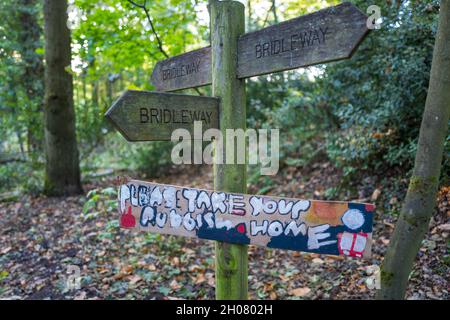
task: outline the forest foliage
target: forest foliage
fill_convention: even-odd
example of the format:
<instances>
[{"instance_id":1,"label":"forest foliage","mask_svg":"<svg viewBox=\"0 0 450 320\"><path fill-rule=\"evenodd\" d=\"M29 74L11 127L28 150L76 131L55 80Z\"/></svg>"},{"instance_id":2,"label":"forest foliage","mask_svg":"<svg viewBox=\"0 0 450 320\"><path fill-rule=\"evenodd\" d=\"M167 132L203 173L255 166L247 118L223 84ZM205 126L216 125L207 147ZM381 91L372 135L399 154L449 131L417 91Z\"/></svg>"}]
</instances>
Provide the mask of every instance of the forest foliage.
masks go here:
<instances>
[{"instance_id":1,"label":"forest foliage","mask_svg":"<svg viewBox=\"0 0 450 320\"><path fill-rule=\"evenodd\" d=\"M409 173L412 168L422 113L425 104L439 4L436 0L414 1L352 1L364 12L369 4L379 4L383 16L381 29L372 31L350 60L250 79L247 86L248 128L281 128L280 164L282 169L289 166L303 168L320 159L328 161L343 172L343 179L338 187L327 190L325 197L332 199L338 196L356 197L355 188L367 185L369 196L380 183L390 190L386 197L403 197ZM72 65L67 68L74 76L74 96L82 174L84 181L101 170L131 168L151 176L161 174L170 162L170 142L127 143L105 120L103 114L115 99L126 89L153 90L150 80L151 70L159 60L208 45L209 37L207 1L155 0L147 4L154 28L162 44L161 49L143 10L124 0L103 0L99 2L84 0L72 0L69 15L72 34ZM42 2L33 0L5 0L0 3L0 159L0 192L19 190L35 193L42 191L44 157L41 142L44 136L42 106L44 92L42 75L38 71L30 75L30 63L39 69L44 57ZM293 1L246 0L247 32L334 4L339 1ZM450 173L450 135L446 141L441 183L447 186ZM186 91L191 94L210 95L210 87ZM254 168L250 168L252 182L263 179ZM385 209L392 209L388 200ZM29 25L38 26L31 31Z\"/></svg>"}]
</instances>

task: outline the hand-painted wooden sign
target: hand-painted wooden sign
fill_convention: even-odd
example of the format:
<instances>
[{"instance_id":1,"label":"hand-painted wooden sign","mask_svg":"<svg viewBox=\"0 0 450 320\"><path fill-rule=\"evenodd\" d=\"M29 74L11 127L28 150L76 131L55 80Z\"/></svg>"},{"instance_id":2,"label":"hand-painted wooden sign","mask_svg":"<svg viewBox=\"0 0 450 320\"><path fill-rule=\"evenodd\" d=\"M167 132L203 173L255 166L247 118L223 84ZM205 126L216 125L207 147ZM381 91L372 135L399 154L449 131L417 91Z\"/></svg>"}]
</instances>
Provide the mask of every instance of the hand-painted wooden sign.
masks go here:
<instances>
[{"instance_id":1,"label":"hand-painted wooden sign","mask_svg":"<svg viewBox=\"0 0 450 320\"><path fill-rule=\"evenodd\" d=\"M180 128L188 129L194 139L195 137L193 133L194 121L202 121L202 130L205 131L210 128L218 128L219 108L219 99L211 97L195 96L155 92L135 91L126 91L110 108L106 113L106 116L128 141L159 141L170 140L173 130Z\"/></svg>"},{"instance_id":2,"label":"hand-painted wooden sign","mask_svg":"<svg viewBox=\"0 0 450 320\"><path fill-rule=\"evenodd\" d=\"M241 35L238 45L238 64L237 73L239 78L244 78L323 63L343 59L350 58L358 45L369 31L366 25L367 17L352 4L348 2L328 8L265 28L261 30Z\"/></svg>"},{"instance_id":3,"label":"hand-painted wooden sign","mask_svg":"<svg viewBox=\"0 0 450 320\"><path fill-rule=\"evenodd\" d=\"M196 87L211 84L211 47L206 47L164 60L157 63L153 71L151 79L152 83L158 91L173 91L183 89Z\"/></svg>"},{"instance_id":4,"label":"hand-painted wooden sign","mask_svg":"<svg viewBox=\"0 0 450 320\"><path fill-rule=\"evenodd\" d=\"M359 9L349 2L345 3L290 20L241 36L238 42L238 61L237 72L238 78L244 78L287 70L350 58L353 53L369 31L366 24L367 18ZM152 74L152 82L158 91L172 91L211 84L211 47L206 47L201 49L190 52L158 62Z\"/></svg>"},{"instance_id":5,"label":"hand-painted wooden sign","mask_svg":"<svg viewBox=\"0 0 450 320\"><path fill-rule=\"evenodd\" d=\"M124 228L131 228L143 231L244 244L251 244L275 248L335 255L344 255L356 257L369 257L371 249L372 225L374 206L369 204L350 202L332 202L229 193L145 182L136 180L126 180L119 188L120 225Z\"/></svg>"}]
</instances>

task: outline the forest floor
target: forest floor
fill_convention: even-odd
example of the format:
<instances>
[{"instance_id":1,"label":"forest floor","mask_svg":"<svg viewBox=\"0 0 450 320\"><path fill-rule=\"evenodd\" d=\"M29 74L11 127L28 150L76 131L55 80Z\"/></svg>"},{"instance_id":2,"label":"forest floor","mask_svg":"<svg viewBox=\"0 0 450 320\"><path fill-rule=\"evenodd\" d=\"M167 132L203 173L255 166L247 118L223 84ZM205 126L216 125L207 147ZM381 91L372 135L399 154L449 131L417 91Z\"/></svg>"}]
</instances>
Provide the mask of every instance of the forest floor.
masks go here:
<instances>
[{"instance_id":1,"label":"forest floor","mask_svg":"<svg viewBox=\"0 0 450 320\"><path fill-rule=\"evenodd\" d=\"M112 176L97 179L85 184L85 192L92 190L89 196L90 202L86 196L59 198L33 197L24 195L18 202L0 202L0 299L214 299L214 245L211 241L133 232L118 228L118 215L115 204L116 192ZM396 220L395 216L377 211L375 216L373 254L368 260L303 253L249 246L249 299L369 299L374 297L376 289L370 289L368 285L385 252ZM429 231L420 250L409 284L407 299L450 299L450 281L449 246L450 220L447 214L437 213L430 224ZM333 184L333 179L339 179L339 173L328 163L320 163L308 169L308 174L294 169L275 179L267 194L309 198L320 198L326 185ZM156 182L212 189L212 178L211 169L206 167L194 168L171 170L171 175L151 180ZM68 278L77 266L81 273L80 289L69 289L66 284ZM446 206L450 198L448 189L443 201ZM257 186L250 186L249 193L260 191Z\"/></svg>"}]
</instances>

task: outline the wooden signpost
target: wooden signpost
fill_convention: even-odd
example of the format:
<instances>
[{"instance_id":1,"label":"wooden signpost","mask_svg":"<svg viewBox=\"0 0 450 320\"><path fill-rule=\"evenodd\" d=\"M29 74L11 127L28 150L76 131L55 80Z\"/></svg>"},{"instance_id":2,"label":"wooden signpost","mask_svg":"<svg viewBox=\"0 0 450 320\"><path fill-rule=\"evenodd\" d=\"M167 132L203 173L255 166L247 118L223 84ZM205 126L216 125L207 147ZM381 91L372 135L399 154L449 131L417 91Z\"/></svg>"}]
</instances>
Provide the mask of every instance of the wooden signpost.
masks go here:
<instances>
[{"instance_id":1,"label":"wooden signpost","mask_svg":"<svg viewBox=\"0 0 450 320\"><path fill-rule=\"evenodd\" d=\"M350 58L369 31L366 25L367 18L359 9L349 2L345 3L293 19L249 33L241 35L238 40L237 55L237 78L245 78L328 62ZM211 52L211 47L206 47L158 62L152 74L152 84L160 91L172 91L202 86L212 83Z\"/></svg>"},{"instance_id":2,"label":"wooden signpost","mask_svg":"<svg viewBox=\"0 0 450 320\"><path fill-rule=\"evenodd\" d=\"M247 244L292 250L334 255L345 255L355 257L370 256L371 245L373 205L362 203L315 201L214 191L145 182L136 180L123 181L119 188L119 205L121 213L120 225L124 228L131 228L141 231L223 241L228 243Z\"/></svg>"},{"instance_id":3,"label":"wooden signpost","mask_svg":"<svg viewBox=\"0 0 450 320\"><path fill-rule=\"evenodd\" d=\"M158 62L152 74L152 82L158 91L173 91L212 84L213 98L150 92L126 91L105 114L128 141L169 140L173 130L179 128L192 129L194 120L203 120L203 129L219 128L225 136L227 129L246 129L245 78L327 62L349 58L369 31L366 25L367 17L352 4L346 3L325 9L244 35L244 6L236 1L210 1L211 29L211 46ZM119 194L121 227L145 231L216 240L216 299L246 299L248 270L247 245L252 244L292 250L359 257L370 256L374 205L360 203L315 201L252 195L246 195L246 164L215 164L214 169L214 191L150 183L136 180L129 180L120 185ZM222 159L226 159L224 142Z\"/></svg>"},{"instance_id":4,"label":"wooden signpost","mask_svg":"<svg viewBox=\"0 0 450 320\"><path fill-rule=\"evenodd\" d=\"M210 2L212 62L212 95L221 98L220 128L224 138L228 129L246 129L246 111L245 80L237 79L237 43L239 36L245 32L245 8L240 2L234 1L221 2L217 1ZM247 299L248 285L248 250L247 245L215 241L215 265L216 299ZM247 193L246 164L215 164L214 169L214 189L226 192ZM224 144L222 159L226 159L227 138ZM237 144L235 144L233 154L237 154Z\"/></svg>"},{"instance_id":5,"label":"wooden signpost","mask_svg":"<svg viewBox=\"0 0 450 320\"><path fill-rule=\"evenodd\" d=\"M210 128L218 128L219 112L219 99L210 97L193 96L155 92L133 91L126 91L110 108L105 115L122 134L129 141L159 141L170 140L172 132L176 129L181 128L189 130L192 137L195 137L193 133L194 121L202 121L202 130L204 131Z\"/></svg>"},{"instance_id":6,"label":"wooden signpost","mask_svg":"<svg viewBox=\"0 0 450 320\"><path fill-rule=\"evenodd\" d=\"M349 58L363 39L369 30L366 25L367 17L352 4L347 2L336 6L328 8L265 28L261 30L245 34L238 41L238 78L244 78L302 67Z\"/></svg>"},{"instance_id":7,"label":"wooden signpost","mask_svg":"<svg viewBox=\"0 0 450 320\"><path fill-rule=\"evenodd\" d=\"M189 88L198 87L211 84L211 47L206 47L164 60L157 63L152 73L151 81L158 91L172 91Z\"/></svg>"}]
</instances>

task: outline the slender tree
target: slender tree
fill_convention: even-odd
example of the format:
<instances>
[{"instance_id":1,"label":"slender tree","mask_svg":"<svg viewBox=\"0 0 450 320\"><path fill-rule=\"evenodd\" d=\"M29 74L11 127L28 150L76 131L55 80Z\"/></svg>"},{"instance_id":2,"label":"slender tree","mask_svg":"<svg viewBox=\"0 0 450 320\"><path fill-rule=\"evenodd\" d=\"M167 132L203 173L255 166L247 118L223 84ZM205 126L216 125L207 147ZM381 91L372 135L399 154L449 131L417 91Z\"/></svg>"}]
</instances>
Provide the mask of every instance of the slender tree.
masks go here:
<instances>
[{"instance_id":1,"label":"slender tree","mask_svg":"<svg viewBox=\"0 0 450 320\"><path fill-rule=\"evenodd\" d=\"M42 56L36 52L41 46L42 29L38 20L38 11L42 8L37 0L20 0L18 6L18 17L20 29L18 35L18 48L22 58L24 66L21 81L28 99L29 103L26 110L28 123L27 128L28 151L42 150L42 136L40 133L43 128L43 118L44 80L44 65Z\"/></svg>"},{"instance_id":2,"label":"slender tree","mask_svg":"<svg viewBox=\"0 0 450 320\"><path fill-rule=\"evenodd\" d=\"M45 130L46 164L45 194L56 196L82 193L80 180L79 157L76 138L72 75L67 70L71 65L70 32L67 25L67 0L45 0L44 5L45 35L45 58L46 62L45 75Z\"/></svg>"},{"instance_id":3,"label":"slender tree","mask_svg":"<svg viewBox=\"0 0 450 320\"><path fill-rule=\"evenodd\" d=\"M448 124L450 112L450 0L442 0L440 8L439 25L436 37L428 93L421 125L413 175L410 180L408 192L385 257L381 272L381 289L376 296L380 299L403 299L405 294L409 275L422 241L428 229L429 222L434 210L442 160L445 137L448 131Z\"/></svg>"}]
</instances>

